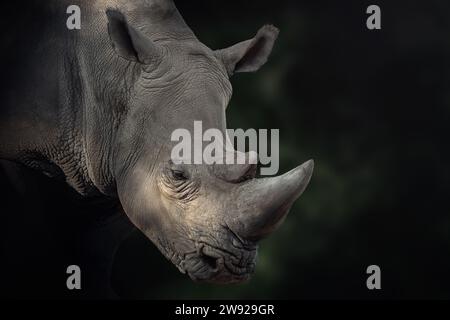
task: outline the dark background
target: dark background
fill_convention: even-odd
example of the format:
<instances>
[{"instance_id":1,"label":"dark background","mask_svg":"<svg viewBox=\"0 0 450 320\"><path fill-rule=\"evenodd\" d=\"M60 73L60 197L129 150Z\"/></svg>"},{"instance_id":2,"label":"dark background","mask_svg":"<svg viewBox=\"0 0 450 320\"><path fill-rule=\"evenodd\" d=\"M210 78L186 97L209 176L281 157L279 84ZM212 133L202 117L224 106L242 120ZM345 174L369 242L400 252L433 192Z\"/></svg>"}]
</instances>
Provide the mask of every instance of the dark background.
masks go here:
<instances>
[{"instance_id":1,"label":"dark background","mask_svg":"<svg viewBox=\"0 0 450 320\"><path fill-rule=\"evenodd\" d=\"M212 48L221 48L251 37L264 23L273 23L282 30L268 65L255 74L239 74L232 79L234 95L227 114L229 128L280 128L280 163L282 172L310 158L315 158L316 168L310 185L278 232L261 244L255 276L246 284L224 286L197 284L178 272L143 235L136 231L124 240L117 253L111 277L114 290L122 298L280 298L294 299L315 298L450 298L450 232L448 127L450 110L450 1L295 1L279 0L177 1L177 6L187 22L202 41ZM122 215L107 216L114 204L80 202L68 188L35 172L23 171L18 176L3 168L0 173L2 191L1 216L0 295L4 297L101 297L104 291L96 285L96 280L108 277L96 267L103 262L96 250L112 239L120 241L119 231L130 223ZM65 268L70 264L79 264L83 272L83 291L76 293L65 290ZM371 4L380 5L382 13L382 30L371 31L366 28L366 7ZM366 287L366 267L372 264L380 265L382 291L369 291ZM2 23L12 23L17 19L9 14ZM22 14L39 19L22 6Z\"/></svg>"}]
</instances>

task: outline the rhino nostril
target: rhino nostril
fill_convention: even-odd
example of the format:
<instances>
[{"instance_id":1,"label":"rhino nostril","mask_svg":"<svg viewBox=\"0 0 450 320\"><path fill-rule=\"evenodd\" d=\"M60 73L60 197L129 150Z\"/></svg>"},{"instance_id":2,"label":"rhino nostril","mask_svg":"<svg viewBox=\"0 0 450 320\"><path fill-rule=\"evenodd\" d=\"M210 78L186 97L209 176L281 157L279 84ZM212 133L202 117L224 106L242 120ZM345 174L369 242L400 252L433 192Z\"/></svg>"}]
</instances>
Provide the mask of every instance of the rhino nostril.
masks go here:
<instances>
[{"instance_id":1,"label":"rhino nostril","mask_svg":"<svg viewBox=\"0 0 450 320\"><path fill-rule=\"evenodd\" d=\"M213 269L215 269L217 266L217 258L215 258L204 254L201 256L201 260L207 265Z\"/></svg>"}]
</instances>

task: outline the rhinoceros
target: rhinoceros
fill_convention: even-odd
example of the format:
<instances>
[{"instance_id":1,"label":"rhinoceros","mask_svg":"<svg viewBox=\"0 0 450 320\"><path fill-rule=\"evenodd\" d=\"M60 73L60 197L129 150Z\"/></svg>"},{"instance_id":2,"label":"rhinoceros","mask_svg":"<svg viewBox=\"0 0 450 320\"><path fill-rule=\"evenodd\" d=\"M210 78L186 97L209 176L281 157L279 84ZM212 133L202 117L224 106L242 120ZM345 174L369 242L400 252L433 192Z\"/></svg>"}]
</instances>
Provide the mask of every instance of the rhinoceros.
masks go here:
<instances>
[{"instance_id":1,"label":"rhinoceros","mask_svg":"<svg viewBox=\"0 0 450 320\"><path fill-rule=\"evenodd\" d=\"M241 282L249 278L255 268L258 241L271 233L281 224L293 203L303 192L310 180L313 170L313 160L308 161L281 176L257 178L255 163L216 166L203 164L179 164L171 160L171 133L178 128L192 129L194 121L202 121L203 128L216 128L226 133L226 108L232 95L231 76L237 73L256 71L266 63L278 35L278 29L270 25L261 26L254 37L223 49L213 50L201 43L182 18L172 0L53 0L45 2L45 22L39 25L40 34L19 45L22 50L9 54L14 64L9 66L8 90L3 92L0 122L0 157L39 170L48 176L62 179L84 197L102 197L119 200L124 212L136 227L141 230L178 269L194 280L221 283ZM70 30L66 26L66 8L76 4L81 10L81 29Z\"/></svg>"}]
</instances>

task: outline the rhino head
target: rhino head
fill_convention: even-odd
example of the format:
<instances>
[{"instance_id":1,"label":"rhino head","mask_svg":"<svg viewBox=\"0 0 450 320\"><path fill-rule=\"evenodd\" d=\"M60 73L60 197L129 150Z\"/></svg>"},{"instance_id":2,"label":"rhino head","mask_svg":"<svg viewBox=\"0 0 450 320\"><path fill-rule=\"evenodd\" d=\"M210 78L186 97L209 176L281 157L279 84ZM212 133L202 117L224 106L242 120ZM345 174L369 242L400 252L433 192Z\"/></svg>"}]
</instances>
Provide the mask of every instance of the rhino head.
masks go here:
<instances>
[{"instance_id":1,"label":"rhino head","mask_svg":"<svg viewBox=\"0 0 450 320\"><path fill-rule=\"evenodd\" d=\"M248 279L254 270L258 241L273 232L281 223L295 200L302 194L310 179L313 169L313 162L309 161L281 176L255 179L256 164L228 165L190 165L175 163L171 158L171 151L174 145L171 141L171 134L175 129L184 128L192 131L194 121L202 121L204 129L215 128L226 132L225 111L231 97L232 89L229 79L234 73L256 71L266 62L278 35L278 30L272 26L263 26L253 38L225 49L213 51L199 41L185 23L171 1L150 1L148 7L132 10L110 9L106 11L110 41L115 53L132 65L136 74L128 92L126 111L117 130L114 167L118 195L125 211L131 220L160 250L181 272L186 273L194 280L221 283L239 282Z\"/></svg>"}]
</instances>

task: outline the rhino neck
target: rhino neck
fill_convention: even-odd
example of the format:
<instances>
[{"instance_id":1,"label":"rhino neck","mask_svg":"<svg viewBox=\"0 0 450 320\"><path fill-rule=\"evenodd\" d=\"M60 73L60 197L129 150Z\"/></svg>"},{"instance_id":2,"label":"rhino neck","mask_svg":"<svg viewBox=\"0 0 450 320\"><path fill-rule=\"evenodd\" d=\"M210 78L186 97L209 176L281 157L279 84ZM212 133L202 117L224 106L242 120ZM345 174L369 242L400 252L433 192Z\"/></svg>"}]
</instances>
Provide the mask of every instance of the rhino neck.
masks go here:
<instances>
[{"instance_id":1,"label":"rhino neck","mask_svg":"<svg viewBox=\"0 0 450 320\"><path fill-rule=\"evenodd\" d=\"M128 78L129 64L114 57L108 38L103 10L90 10L86 7L82 8L83 14L83 28L78 31L70 31L60 26L65 26L67 16L63 14L65 2L61 2L60 10L49 10L43 13L48 24L19 28L28 31L18 36L17 49L3 70L9 87L2 91L2 105L0 109L0 158L15 161L43 172L49 176L63 179L79 193L85 196L115 195L114 177L110 170L111 148L114 142L115 129L121 117L120 109L124 102L121 93ZM80 1L81 4L91 5L89 1ZM27 20L19 22L24 24L33 22ZM57 2L53 1L49 4L55 7Z\"/></svg>"},{"instance_id":2,"label":"rhino neck","mask_svg":"<svg viewBox=\"0 0 450 320\"><path fill-rule=\"evenodd\" d=\"M116 185L113 165L117 131L127 108L129 87L133 82L138 73L136 65L117 56L111 46L107 31L107 22L104 10L85 11L89 13L89 18L85 18L85 25L81 32L72 44L76 53L73 57L76 68L70 75L71 79L75 79L76 86L70 90L74 92L79 91L80 104L72 107L79 109L76 121L80 124L81 132L80 139L82 146L81 150L82 156L85 160L83 164L87 174L87 182L93 185L100 193L110 196L116 196Z\"/></svg>"},{"instance_id":3,"label":"rhino neck","mask_svg":"<svg viewBox=\"0 0 450 320\"><path fill-rule=\"evenodd\" d=\"M64 179L81 194L91 194L95 188L90 181L85 164L85 155L82 151L82 143L80 127L81 115L79 108L80 99L71 88L75 87L77 81L70 76L75 68L74 60L67 53L72 36L67 37L69 31L59 27L65 25L66 16L61 14L63 8L58 6L59 2L53 1L47 6L40 4L36 6L34 14L42 19L18 19L15 25L10 26L11 30L18 30L10 49L8 58L2 68L8 87L1 93L2 104L0 111L0 158L17 162L41 171L50 176Z\"/></svg>"}]
</instances>

